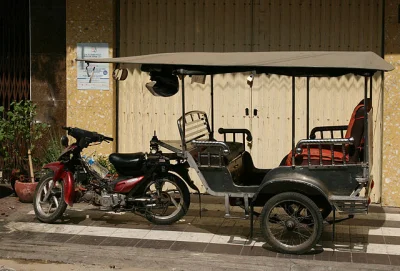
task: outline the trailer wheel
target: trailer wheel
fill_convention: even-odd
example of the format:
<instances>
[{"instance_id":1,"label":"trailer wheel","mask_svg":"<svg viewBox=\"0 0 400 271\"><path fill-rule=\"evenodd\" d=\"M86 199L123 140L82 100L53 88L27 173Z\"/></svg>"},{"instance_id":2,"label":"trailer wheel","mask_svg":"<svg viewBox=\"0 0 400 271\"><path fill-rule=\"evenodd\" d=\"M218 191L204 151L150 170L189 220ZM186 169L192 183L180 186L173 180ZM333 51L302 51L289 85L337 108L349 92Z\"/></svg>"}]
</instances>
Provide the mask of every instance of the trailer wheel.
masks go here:
<instances>
[{"instance_id":1,"label":"trailer wheel","mask_svg":"<svg viewBox=\"0 0 400 271\"><path fill-rule=\"evenodd\" d=\"M274 196L266 202L261 214L260 227L267 243L280 252L295 254L302 254L312 249L319 240L322 233L323 225L323 219L320 211L316 204L309 198L302 194L294 192L285 192Z\"/></svg>"}]
</instances>

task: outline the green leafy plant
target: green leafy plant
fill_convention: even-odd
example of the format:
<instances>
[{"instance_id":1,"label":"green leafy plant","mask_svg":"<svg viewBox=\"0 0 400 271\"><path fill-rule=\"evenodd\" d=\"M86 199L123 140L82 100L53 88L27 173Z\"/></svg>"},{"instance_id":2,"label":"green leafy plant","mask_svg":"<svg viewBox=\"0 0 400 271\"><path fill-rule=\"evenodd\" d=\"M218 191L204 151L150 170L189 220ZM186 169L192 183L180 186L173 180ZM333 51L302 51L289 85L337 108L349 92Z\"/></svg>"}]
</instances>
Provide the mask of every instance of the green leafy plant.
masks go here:
<instances>
[{"instance_id":1,"label":"green leafy plant","mask_svg":"<svg viewBox=\"0 0 400 271\"><path fill-rule=\"evenodd\" d=\"M13 101L10 106L10 110L5 111L4 107L0 107L0 112L2 116L0 119L0 157L3 161L3 170L10 171L16 169L25 171L28 167L28 149L30 149L33 154L37 142L47 130L49 126L44 123L35 123L36 109L36 105L30 101L23 101L17 102Z\"/></svg>"},{"instance_id":2,"label":"green leafy plant","mask_svg":"<svg viewBox=\"0 0 400 271\"><path fill-rule=\"evenodd\" d=\"M37 148L35 152L33 163L36 168L40 168L44 165L56 161L59 157L64 148L61 143L60 139L62 135L61 132L54 129L49 130L49 131L44 137L40 139L40 144L37 144Z\"/></svg>"},{"instance_id":3,"label":"green leafy plant","mask_svg":"<svg viewBox=\"0 0 400 271\"><path fill-rule=\"evenodd\" d=\"M109 172L109 174L114 175L116 173L116 169L115 168L109 161L108 157L103 155L100 155L96 156L96 160L101 166L106 167Z\"/></svg>"}]
</instances>

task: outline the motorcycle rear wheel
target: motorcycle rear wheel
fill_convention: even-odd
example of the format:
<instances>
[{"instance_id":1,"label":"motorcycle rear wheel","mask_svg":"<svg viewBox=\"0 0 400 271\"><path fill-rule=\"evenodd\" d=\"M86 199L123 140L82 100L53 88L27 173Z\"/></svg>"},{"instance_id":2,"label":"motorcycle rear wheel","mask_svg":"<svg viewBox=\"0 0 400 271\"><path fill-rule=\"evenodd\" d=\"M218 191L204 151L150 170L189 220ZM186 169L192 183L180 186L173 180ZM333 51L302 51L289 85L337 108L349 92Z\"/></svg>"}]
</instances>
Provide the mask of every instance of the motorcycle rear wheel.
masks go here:
<instances>
[{"instance_id":1,"label":"motorcycle rear wheel","mask_svg":"<svg viewBox=\"0 0 400 271\"><path fill-rule=\"evenodd\" d=\"M143 197L151 197L154 201L153 206L147 207L145 216L147 220L155 224L162 225L170 225L181 219L188 211L190 204L190 193L184 181L174 174L169 174L165 177L156 179L149 182L144 191Z\"/></svg>"},{"instance_id":2,"label":"motorcycle rear wheel","mask_svg":"<svg viewBox=\"0 0 400 271\"><path fill-rule=\"evenodd\" d=\"M53 172L49 172L49 173L42 177L37 186L35 192L33 201L34 209L35 214L38 220L45 223L53 223L61 218L67 207L67 205L64 199L64 187L62 181L60 180L54 182L53 177ZM48 190L51 189L48 197L46 201L43 201ZM47 204L47 208L43 207Z\"/></svg>"}]
</instances>

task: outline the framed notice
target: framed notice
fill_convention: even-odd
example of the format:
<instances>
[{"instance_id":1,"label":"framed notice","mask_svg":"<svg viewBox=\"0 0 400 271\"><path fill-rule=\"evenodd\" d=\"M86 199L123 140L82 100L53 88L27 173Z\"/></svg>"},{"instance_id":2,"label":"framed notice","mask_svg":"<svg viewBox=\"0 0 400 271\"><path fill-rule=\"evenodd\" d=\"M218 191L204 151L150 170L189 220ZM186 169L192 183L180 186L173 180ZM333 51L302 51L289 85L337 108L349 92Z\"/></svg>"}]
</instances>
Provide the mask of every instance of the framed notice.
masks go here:
<instances>
[{"instance_id":1,"label":"framed notice","mask_svg":"<svg viewBox=\"0 0 400 271\"><path fill-rule=\"evenodd\" d=\"M82 61L77 61L77 90L109 90L109 63L92 63L88 64ZM77 43L77 58L109 58L109 52L108 43Z\"/></svg>"}]
</instances>

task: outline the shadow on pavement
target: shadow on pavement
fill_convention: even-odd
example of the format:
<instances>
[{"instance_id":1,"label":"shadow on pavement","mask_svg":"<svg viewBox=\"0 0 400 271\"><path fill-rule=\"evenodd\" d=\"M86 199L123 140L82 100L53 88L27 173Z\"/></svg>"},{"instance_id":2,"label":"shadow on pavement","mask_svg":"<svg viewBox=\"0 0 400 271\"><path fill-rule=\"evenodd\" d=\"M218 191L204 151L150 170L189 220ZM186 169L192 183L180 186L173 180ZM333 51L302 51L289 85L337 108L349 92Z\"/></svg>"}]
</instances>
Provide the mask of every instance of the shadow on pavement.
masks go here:
<instances>
[{"instance_id":1,"label":"shadow on pavement","mask_svg":"<svg viewBox=\"0 0 400 271\"><path fill-rule=\"evenodd\" d=\"M0 198L8 197L9 196L13 194L13 191L11 187L4 185L0 185Z\"/></svg>"}]
</instances>

